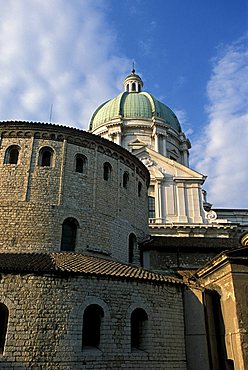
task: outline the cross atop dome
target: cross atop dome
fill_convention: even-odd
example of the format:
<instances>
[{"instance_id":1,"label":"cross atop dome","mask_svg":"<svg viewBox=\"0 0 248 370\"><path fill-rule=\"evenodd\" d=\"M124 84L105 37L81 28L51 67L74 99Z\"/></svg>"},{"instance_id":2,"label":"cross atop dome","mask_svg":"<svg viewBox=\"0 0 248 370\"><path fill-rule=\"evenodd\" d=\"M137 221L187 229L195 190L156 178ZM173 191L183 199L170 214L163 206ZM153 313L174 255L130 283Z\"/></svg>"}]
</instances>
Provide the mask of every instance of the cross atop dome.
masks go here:
<instances>
[{"instance_id":1,"label":"cross atop dome","mask_svg":"<svg viewBox=\"0 0 248 370\"><path fill-rule=\"evenodd\" d=\"M123 83L125 91L128 92L132 93L135 92L135 93L140 92L143 86L143 82L140 76L136 74L135 75L134 61L133 63L133 67L131 71L131 74L126 77Z\"/></svg>"}]
</instances>

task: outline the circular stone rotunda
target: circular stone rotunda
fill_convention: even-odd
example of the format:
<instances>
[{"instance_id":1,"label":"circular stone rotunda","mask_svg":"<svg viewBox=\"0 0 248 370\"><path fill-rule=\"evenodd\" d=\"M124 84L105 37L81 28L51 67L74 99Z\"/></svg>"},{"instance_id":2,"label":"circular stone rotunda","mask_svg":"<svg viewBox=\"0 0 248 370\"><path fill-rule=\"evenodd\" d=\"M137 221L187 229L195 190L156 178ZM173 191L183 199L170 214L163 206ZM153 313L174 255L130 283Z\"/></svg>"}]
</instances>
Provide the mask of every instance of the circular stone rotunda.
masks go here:
<instances>
[{"instance_id":1,"label":"circular stone rotunda","mask_svg":"<svg viewBox=\"0 0 248 370\"><path fill-rule=\"evenodd\" d=\"M80 130L49 124L21 122L1 122L0 126L1 136L0 159L0 197L1 201L0 212L0 238L1 242L0 251L11 252L49 252L66 251L83 252L92 250L118 259L124 262L128 262L128 237L132 233L137 240L141 241L147 238L147 189L149 182L149 174L147 169L138 159L122 148L102 138Z\"/></svg>"}]
</instances>

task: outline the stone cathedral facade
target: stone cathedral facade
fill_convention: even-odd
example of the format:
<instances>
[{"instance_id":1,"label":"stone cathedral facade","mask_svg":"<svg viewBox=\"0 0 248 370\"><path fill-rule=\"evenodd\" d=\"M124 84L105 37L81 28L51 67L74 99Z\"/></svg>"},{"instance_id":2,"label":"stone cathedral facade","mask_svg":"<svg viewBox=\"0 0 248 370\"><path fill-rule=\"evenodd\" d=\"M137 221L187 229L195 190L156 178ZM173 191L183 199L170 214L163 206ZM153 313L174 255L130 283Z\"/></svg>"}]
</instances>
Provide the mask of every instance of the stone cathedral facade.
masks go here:
<instances>
[{"instance_id":1,"label":"stone cathedral facade","mask_svg":"<svg viewBox=\"0 0 248 370\"><path fill-rule=\"evenodd\" d=\"M248 211L224 212L212 210L204 195L203 186L206 177L189 167L190 142L186 137L175 114L165 105L143 90L143 81L134 71L124 80L124 92L99 107L92 116L88 132L58 125L19 121L0 122L0 369L68 370L87 369L142 369L243 370L248 366L247 345L247 333L248 321L246 312L248 287L247 247ZM234 220L234 212L239 221Z\"/></svg>"}]
</instances>

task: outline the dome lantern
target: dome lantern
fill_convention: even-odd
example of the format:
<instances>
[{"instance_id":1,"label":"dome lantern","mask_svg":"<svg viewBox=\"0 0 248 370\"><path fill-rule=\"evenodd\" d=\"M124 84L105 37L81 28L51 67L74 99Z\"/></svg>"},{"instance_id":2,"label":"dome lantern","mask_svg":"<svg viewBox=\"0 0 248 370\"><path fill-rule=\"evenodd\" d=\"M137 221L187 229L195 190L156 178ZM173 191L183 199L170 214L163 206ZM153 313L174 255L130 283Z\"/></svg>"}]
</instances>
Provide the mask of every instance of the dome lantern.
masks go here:
<instances>
[{"instance_id":1,"label":"dome lantern","mask_svg":"<svg viewBox=\"0 0 248 370\"><path fill-rule=\"evenodd\" d=\"M128 75L125 79L123 83L125 91L128 92L141 92L141 90L143 86L143 82L140 76L136 74L135 73L135 69L133 68L130 75Z\"/></svg>"}]
</instances>

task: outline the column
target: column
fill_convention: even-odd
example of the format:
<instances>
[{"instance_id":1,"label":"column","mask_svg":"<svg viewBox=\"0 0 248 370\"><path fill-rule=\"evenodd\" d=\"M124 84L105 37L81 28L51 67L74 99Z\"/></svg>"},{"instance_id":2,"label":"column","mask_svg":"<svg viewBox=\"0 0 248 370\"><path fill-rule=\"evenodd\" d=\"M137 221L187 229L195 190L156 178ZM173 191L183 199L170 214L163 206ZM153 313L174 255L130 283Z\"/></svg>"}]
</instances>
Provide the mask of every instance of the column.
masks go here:
<instances>
[{"instance_id":1,"label":"column","mask_svg":"<svg viewBox=\"0 0 248 370\"><path fill-rule=\"evenodd\" d=\"M155 132L154 137L154 150L157 152L159 152L159 145L158 140L159 140L157 132Z\"/></svg>"},{"instance_id":2,"label":"column","mask_svg":"<svg viewBox=\"0 0 248 370\"><path fill-rule=\"evenodd\" d=\"M188 167L189 165L188 155L188 151L187 150L183 150L183 161L184 165Z\"/></svg>"},{"instance_id":3,"label":"column","mask_svg":"<svg viewBox=\"0 0 248 370\"><path fill-rule=\"evenodd\" d=\"M155 185L155 209L156 223L162 223L163 218L162 211L162 183L161 181L157 181Z\"/></svg>"},{"instance_id":4,"label":"column","mask_svg":"<svg viewBox=\"0 0 248 370\"><path fill-rule=\"evenodd\" d=\"M202 197L199 190L200 186L198 183L190 183L192 184L188 184L187 186L189 197L188 201L189 205L189 213L190 221L197 224L202 224L203 220L202 221L201 206L200 198L202 198Z\"/></svg>"},{"instance_id":5,"label":"column","mask_svg":"<svg viewBox=\"0 0 248 370\"><path fill-rule=\"evenodd\" d=\"M195 215L195 222L199 223L203 223L203 221L205 218L204 210L203 209L202 194L202 190L200 184L198 183L197 185L196 183L193 189L193 195L196 212Z\"/></svg>"},{"instance_id":6,"label":"column","mask_svg":"<svg viewBox=\"0 0 248 370\"><path fill-rule=\"evenodd\" d=\"M188 222L188 218L186 214L185 195L185 190L184 183L178 183L176 184L177 192L177 199L178 217L178 222L184 222L182 223Z\"/></svg>"},{"instance_id":7,"label":"column","mask_svg":"<svg viewBox=\"0 0 248 370\"><path fill-rule=\"evenodd\" d=\"M116 135L116 142L115 140L116 144L121 145L121 132L117 132Z\"/></svg>"},{"instance_id":8,"label":"column","mask_svg":"<svg viewBox=\"0 0 248 370\"><path fill-rule=\"evenodd\" d=\"M163 155L166 156L167 156L167 135L163 135Z\"/></svg>"}]
</instances>

